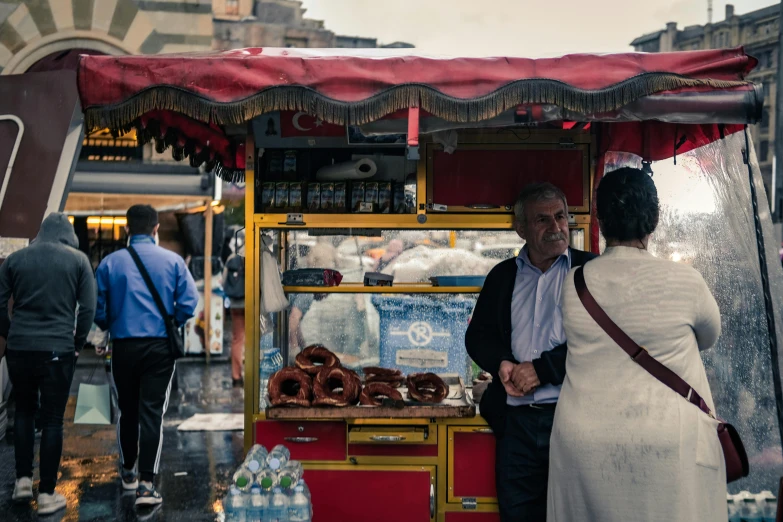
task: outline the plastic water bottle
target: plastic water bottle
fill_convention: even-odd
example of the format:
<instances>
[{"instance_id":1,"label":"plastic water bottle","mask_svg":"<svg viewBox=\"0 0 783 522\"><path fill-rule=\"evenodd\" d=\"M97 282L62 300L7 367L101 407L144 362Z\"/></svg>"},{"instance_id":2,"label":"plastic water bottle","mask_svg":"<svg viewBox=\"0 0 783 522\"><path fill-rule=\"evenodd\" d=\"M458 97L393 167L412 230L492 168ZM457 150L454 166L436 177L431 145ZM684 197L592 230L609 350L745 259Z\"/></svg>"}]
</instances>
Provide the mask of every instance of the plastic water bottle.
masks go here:
<instances>
[{"instance_id":1,"label":"plastic water bottle","mask_svg":"<svg viewBox=\"0 0 783 522\"><path fill-rule=\"evenodd\" d=\"M777 510L777 499L771 491L765 490L760 493L757 497L757 503L762 514L762 518L764 522L775 522Z\"/></svg>"},{"instance_id":2,"label":"plastic water bottle","mask_svg":"<svg viewBox=\"0 0 783 522\"><path fill-rule=\"evenodd\" d=\"M276 472L284 468L291 458L290 452L284 445L276 445L268 455L267 460L267 464L270 469Z\"/></svg>"},{"instance_id":3,"label":"plastic water bottle","mask_svg":"<svg viewBox=\"0 0 783 522\"><path fill-rule=\"evenodd\" d=\"M290 461L279 471L279 482L281 487L286 490L292 490L299 485L298 484L303 474L303 465L298 461Z\"/></svg>"},{"instance_id":4,"label":"plastic water bottle","mask_svg":"<svg viewBox=\"0 0 783 522\"><path fill-rule=\"evenodd\" d=\"M763 522L762 513L757 503L755 496L749 494L743 495L742 504L740 511L741 519L744 522Z\"/></svg>"},{"instance_id":5,"label":"plastic water bottle","mask_svg":"<svg viewBox=\"0 0 783 522\"><path fill-rule=\"evenodd\" d=\"M268 511L267 520L269 522L289 522L288 517L288 498L278 486L273 491Z\"/></svg>"},{"instance_id":6,"label":"plastic water bottle","mask_svg":"<svg viewBox=\"0 0 783 522\"><path fill-rule=\"evenodd\" d=\"M741 522L739 508L736 503L734 498L731 494L727 494L727 502L728 522Z\"/></svg>"},{"instance_id":7,"label":"plastic water bottle","mask_svg":"<svg viewBox=\"0 0 783 522\"><path fill-rule=\"evenodd\" d=\"M256 481L260 486L263 491L267 492L271 492L274 488L279 486L279 478L278 474L270 469L266 468L261 470L256 476Z\"/></svg>"},{"instance_id":8,"label":"plastic water bottle","mask_svg":"<svg viewBox=\"0 0 783 522\"><path fill-rule=\"evenodd\" d=\"M260 385L260 407L265 409L268 405L268 381L272 374L281 369L273 359L273 354L269 353L273 350L268 350L264 352L259 371Z\"/></svg>"},{"instance_id":9,"label":"plastic water bottle","mask_svg":"<svg viewBox=\"0 0 783 522\"><path fill-rule=\"evenodd\" d=\"M233 486L230 488L229 495L224 500L224 510L226 522L247 522L247 514L244 495L242 493L237 487Z\"/></svg>"},{"instance_id":10,"label":"plastic water bottle","mask_svg":"<svg viewBox=\"0 0 783 522\"><path fill-rule=\"evenodd\" d=\"M290 500L288 512L289 514L289 522L310 522L312 517L310 501L304 493L304 487L297 485L294 489L294 493Z\"/></svg>"},{"instance_id":11,"label":"plastic water bottle","mask_svg":"<svg viewBox=\"0 0 783 522\"><path fill-rule=\"evenodd\" d=\"M247 522L265 522L267 514L269 503L268 497L262 493L261 489L257 487L253 487L250 495L247 501L246 508L247 515L246 516Z\"/></svg>"},{"instance_id":12,"label":"plastic water bottle","mask_svg":"<svg viewBox=\"0 0 783 522\"><path fill-rule=\"evenodd\" d=\"M253 485L255 477L252 472L244 466L240 466L240 468L234 473L233 478L233 482L235 487L242 492L249 493Z\"/></svg>"},{"instance_id":13,"label":"plastic water bottle","mask_svg":"<svg viewBox=\"0 0 783 522\"><path fill-rule=\"evenodd\" d=\"M244 466L248 468L251 472L255 474L259 473L266 463L266 459L268 455L268 452L264 446L256 444L250 450L244 462Z\"/></svg>"}]
</instances>

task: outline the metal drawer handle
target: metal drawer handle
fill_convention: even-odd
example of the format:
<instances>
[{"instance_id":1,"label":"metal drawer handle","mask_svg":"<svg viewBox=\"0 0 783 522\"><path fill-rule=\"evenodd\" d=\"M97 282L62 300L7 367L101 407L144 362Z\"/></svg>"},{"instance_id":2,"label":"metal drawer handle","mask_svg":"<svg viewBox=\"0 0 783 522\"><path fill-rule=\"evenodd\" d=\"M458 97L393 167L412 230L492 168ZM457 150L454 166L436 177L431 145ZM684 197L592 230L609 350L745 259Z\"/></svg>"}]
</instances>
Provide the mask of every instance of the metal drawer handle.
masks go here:
<instances>
[{"instance_id":1,"label":"metal drawer handle","mask_svg":"<svg viewBox=\"0 0 783 522\"><path fill-rule=\"evenodd\" d=\"M489 434L493 433L493 430L490 428L480 428L475 430L476 433L489 433Z\"/></svg>"},{"instance_id":2,"label":"metal drawer handle","mask_svg":"<svg viewBox=\"0 0 783 522\"><path fill-rule=\"evenodd\" d=\"M435 493L434 486L435 485L431 484L430 491L430 517L432 520L435 516Z\"/></svg>"},{"instance_id":3,"label":"metal drawer handle","mask_svg":"<svg viewBox=\"0 0 783 522\"><path fill-rule=\"evenodd\" d=\"M371 440L377 442L397 442L404 441L406 437L400 436L374 436L370 437Z\"/></svg>"},{"instance_id":4,"label":"metal drawer handle","mask_svg":"<svg viewBox=\"0 0 783 522\"><path fill-rule=\"evenodd\" d=\"M297 443L310 443L317 442L319 438L315 437L285 437L284 440L288 442Z\"/></svg>"}]
</instances>

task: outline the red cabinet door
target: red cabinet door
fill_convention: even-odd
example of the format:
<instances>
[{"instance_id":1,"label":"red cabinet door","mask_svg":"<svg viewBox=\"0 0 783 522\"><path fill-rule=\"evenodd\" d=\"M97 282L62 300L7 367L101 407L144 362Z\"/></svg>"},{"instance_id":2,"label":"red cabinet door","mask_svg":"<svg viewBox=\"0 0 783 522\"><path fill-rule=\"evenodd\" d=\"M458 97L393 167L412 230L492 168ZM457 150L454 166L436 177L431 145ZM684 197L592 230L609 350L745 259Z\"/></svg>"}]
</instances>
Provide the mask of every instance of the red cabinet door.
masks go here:
<instances>
[{"instance_id":1,"label":"red cabinet door","mask_svg":"<svg viewBox=\"0 0 783 522\"><path fill-rule=\"evenodd\" d=\"M305 468L304 478L311 491L313 510L313 519L319 522L430 522L434 513L435 502L434 493L434 467L420 466L342 466L312 465Z\"/></svg>"},{"instance_id":2,"label":"red cabinet door","mask_svg":"<svg viewBox=\"0 0 783 522\"><path fill-rule=\"evenodd\" d=\"M290 450L292 459L303 461L346 461L347 433L346 424L342 421L281 421L267 420L255 422L255 441L270 450L277 444L283 444Z\"/></svg>"},{"instance_id":3,"label":"red cabinet door","mask_svg":"<svg viewBox=\"0 0 783 522\"><path fill-rule=\"evenodd\" d=\"M475 498L481 503L496 503L495 464L495 437L488 428L466 427L449 427L448 438L448 472L449 502L460 502L462 498Z\"/></svg>"}]
</instances>

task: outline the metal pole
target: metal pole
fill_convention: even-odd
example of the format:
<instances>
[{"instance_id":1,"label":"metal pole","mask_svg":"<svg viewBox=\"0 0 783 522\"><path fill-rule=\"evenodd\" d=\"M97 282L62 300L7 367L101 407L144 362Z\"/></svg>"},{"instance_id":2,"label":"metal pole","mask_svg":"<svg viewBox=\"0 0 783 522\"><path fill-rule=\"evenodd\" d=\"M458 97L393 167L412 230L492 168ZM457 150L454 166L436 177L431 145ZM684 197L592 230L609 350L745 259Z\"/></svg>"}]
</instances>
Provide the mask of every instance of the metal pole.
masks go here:
<instances>
[{"instance_id":1,"label":"metal pole","mask_svg":"<svg viewBox=\"0 0 783 522\"><path fill-rule=\"evenodd\" d=\"M210 362L210 348L211 306L212 274L212 248L213 226L213 210L212 201L207 201L204 214L205 218L205 237L204 260L204 312L205 346L204 346L207 364Z\"/></svg>"},{"instance_id":2,"label":"metal pole","mask_svg":"<svg viewBox=\"0 0 783 522\"><path fill-rule=\"evenodd\" d=\"M783 0L781 0L780 6L778 40L777 69L775 103L775 109L774 113L775 117L774 133L773 137L774 141L774 164L775 174L773 179L777 182L779 180L783 181L783 145L783 38L780 37L781 32L780 27L783 22ZM771 202L771 207L777 209L778 213L783 212L783 209L779 209L775 202ZM774 187L771 191L777 198L777 191ZM779 242L783 238L776 238ZM775 221L775 215L773 214L773 221Z\"/></svg>"}]
</instances>

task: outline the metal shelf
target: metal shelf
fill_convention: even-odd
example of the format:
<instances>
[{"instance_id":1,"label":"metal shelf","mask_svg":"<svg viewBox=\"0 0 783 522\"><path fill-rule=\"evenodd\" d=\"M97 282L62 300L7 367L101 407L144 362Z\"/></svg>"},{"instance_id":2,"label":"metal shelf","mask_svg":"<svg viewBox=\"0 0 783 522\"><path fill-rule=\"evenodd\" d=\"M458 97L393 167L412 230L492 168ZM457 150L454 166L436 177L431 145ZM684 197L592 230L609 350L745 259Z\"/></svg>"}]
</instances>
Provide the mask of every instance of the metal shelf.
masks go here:
<instances>
[{"instance_id":1,"label":"metal shelf","mask_svg":"<svg viewBox=\"0 0 783 522\"><path fill-rule=\"evenodd\" d=\"M389 294L420 293L432 293L449 294L480 293L482 287L478 286L434 286L428 283L409 283L395 284L392 286L365 286L361 283L344 283L340 285L332 287L310 286L284 286L285 293L366 293Z\"/></svg>"}]
</instances>

